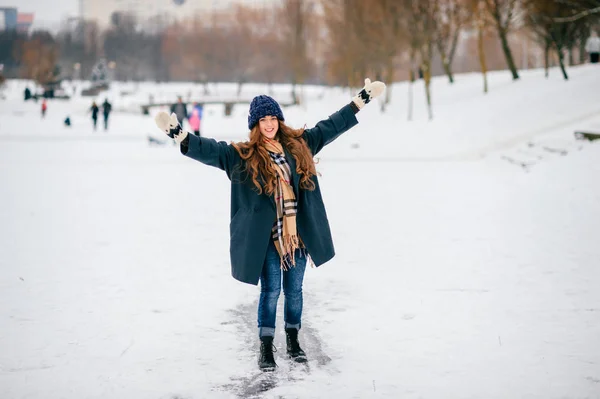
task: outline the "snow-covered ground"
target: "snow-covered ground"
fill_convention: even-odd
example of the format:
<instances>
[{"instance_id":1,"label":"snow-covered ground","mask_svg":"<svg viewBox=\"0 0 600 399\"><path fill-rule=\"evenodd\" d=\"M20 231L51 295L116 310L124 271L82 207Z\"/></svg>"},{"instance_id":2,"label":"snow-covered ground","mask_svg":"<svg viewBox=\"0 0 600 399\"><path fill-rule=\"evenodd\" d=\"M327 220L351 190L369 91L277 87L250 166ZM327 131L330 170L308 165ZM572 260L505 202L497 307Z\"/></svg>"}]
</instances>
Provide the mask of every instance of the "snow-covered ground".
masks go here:
<instances>
[{"instance_id":1,"label":"snow-covered ground","mask_svg":"<svg viewBox=\"0 0 600 399\"><path fill-rule=\"evenodd\" d=\"M46 119L39 118L39 104L20 101L24 82L11 82L0 106L0 398L287 398L600 398L600 144L574 140L575 128L600 129L600 68L588 66L570 69L571 80L564 83L555 69L547 82L542 71L524 71L520 82L512 82L507 72L490 74L490 94L482 95L480 75L459 75L453 88L441 77L433 83L435 121L427 121L421 85L415 86L415 121L406 122L407 85L393 85L393 101L385 115L372 103L358 115L360 124L321 152L318 168L337 253L332 262L306 272L302 343L310 359L307 367L296 367L285 360L285 344L280 327L276 338L279 369L268 377L256 370L256 308L259 289L231 279L228 254L229 183L224 173L183 157L173 145L149 145L148 136L164 140L150 117L131 112L152 93L168 100L189 86L141 84L134 94L131 85L115 85L109 96L115 105L109 132L93 131L86 111L90 99L50 102ZM292 126L312 125L349 101L348 90L306 87L307 105L283 110ZM245 138L247 107L235 107L233 117L224 117L222 107L210 106L205 111L203 134L228 141ZM249 84L244 90L250 96L268 89ZM71 129L61 126L67 114L74 121ZM274 90L284 96L290 89L282 85Z\"/></svg>"}]
</instances>

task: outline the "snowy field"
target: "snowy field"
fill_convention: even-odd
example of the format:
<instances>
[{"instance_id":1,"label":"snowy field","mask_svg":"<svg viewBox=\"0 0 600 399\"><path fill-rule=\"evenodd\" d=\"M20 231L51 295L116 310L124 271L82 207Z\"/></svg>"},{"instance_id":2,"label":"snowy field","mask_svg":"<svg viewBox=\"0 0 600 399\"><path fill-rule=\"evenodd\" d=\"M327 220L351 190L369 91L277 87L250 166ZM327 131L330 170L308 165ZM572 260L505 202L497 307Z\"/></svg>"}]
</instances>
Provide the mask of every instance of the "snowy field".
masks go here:
<instances>
[{"instance_id":1,"label":"snowy field","mask_svg":"<svg viewBox=\"0 0 600 399\"><path fill-rule=\"evenodd\" d=\"M223 172L184 158L172 144L150 145L149 136L165 141L149 116L134 113L150 94L170 101L184 89L201 93L201 85L116 85L108 95L115 107L109 131L92 131L87 98L50 102L46 119L40 119L39 104L21 101L24 82L10 82L0 106L0 399L87 398L91 399L306 398L541 398L600 398L600 142L575 141L573 131L580 128L600 130L600 67L585 66L570 69L571 80L565 83L554 69L548 82L541 71L523 71L521 81L512 83L508 71L490 74L490 94L482 95L480 75L459 75L453 88L443 77L433 81L434 121L427 121L421 84L415 86L415 120L406 122L407 84L393 85L391 106L384 115L374 103L358 113L359 125L322 151L317 167L338 255L319 269L308 269L305 278L305 308L300 340L310 360L306 368L286 361L281 313L276 337L278 370L268 376L257 370L256 308L259 289L231 279L228 253L229 182ZM294 126L312 125L350 101L349 90L306 87L304 106L284 109L287 122ZM237 106L232 117L224 117L222 106L206 108L202 134L228 141L245 138L247 107ZM268 89L250 84L243 91L248 97ZM61 126L67 114L74 121L71 129ZM289 88L281 86L274 89L284 98ZM235 86L213 86L225 92Z\"/></svg>"}]
</instances>

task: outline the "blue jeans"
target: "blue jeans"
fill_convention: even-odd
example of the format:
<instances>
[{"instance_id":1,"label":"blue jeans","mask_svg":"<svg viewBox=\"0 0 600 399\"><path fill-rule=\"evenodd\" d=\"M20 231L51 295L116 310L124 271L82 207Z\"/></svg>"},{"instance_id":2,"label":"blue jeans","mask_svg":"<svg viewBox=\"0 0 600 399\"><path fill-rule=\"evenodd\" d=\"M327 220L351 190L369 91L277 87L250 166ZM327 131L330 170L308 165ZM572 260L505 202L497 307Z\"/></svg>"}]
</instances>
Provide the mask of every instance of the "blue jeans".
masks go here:
<instances>
[{"instance_id":1,"label":"blue jeans","mask_svg":"<svg viewBox=\"0 0 600 399\"><path fill-rule=\"evenodd\" d=\"M274 245L273 241L270 241L267 251L260 278L261 291L258 308L258 318L259 336L274 336L275 332L276 312L283 279L283 289L285 298L284 303L284 314L285 328L293 328L300 329L303 303L302 287L307 258L303 250L296 250L295 255L295 265L284 271L281 270L281 264L280 257Z\"/></svg>"}]
</instances>

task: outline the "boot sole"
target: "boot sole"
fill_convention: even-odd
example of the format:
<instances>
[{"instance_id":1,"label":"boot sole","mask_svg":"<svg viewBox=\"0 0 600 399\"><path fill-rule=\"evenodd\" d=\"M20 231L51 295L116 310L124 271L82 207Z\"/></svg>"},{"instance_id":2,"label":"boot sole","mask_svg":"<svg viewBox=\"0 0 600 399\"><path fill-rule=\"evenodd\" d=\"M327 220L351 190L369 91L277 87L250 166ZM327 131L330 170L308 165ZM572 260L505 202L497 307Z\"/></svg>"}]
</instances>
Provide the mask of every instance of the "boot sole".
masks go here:
<instances>
[{"instance_id":1,"label":"boot sole","mask_svg":"<svg viewBox=\"0 0 600 399\"><path fill-rule=\"evenodd\" d=\"M306 363L308 361L306 357L307 356L298 356L294 357L290 355L289 354L289 358L295 362L298 363Z\"/></svg>"}]
</instances>

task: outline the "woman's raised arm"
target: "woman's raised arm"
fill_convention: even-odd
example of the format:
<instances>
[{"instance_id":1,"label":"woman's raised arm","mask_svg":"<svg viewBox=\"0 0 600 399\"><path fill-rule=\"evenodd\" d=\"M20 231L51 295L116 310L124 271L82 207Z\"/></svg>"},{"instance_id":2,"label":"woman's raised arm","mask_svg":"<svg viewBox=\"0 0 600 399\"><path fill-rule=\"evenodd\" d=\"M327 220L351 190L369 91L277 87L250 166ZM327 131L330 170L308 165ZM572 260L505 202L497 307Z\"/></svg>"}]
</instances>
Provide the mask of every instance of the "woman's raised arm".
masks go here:
<instances>
[{"instance_id":1,"label":"woman's raised arm","mask_svg":"<svg viewBox=\"0 0 600 399\"><path fill-rule=\"evenodd\" d=\"M365 85L362 90L353 97L351 102L333 114L328 118L317 123L315 127L305 130L303 136L313 155L316 155L326 145L332 142L343 133L358 123L355 114L366 104L383 92L385 88L385 84L378 81L372 82L367 78L365 81Z\"/></svg>"},{"instance_id":2,"label":"woman's raised arm","mask_svg":"<svg viewBox=\"0 0 600 399\"><path fill-rule=\"evenodd\" d=\"M188 132L182 129L174 112L170 116L165 112L160 112L155 116L155 121L158 127L179 144L182 154L210 166L214 166L223 170L230 176L234 166L240 159L236 150L229 144L223 141L219 142L213 139L188 134Z\"/></svg>"}]
</instances>

